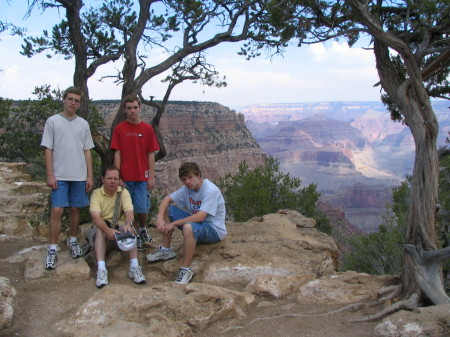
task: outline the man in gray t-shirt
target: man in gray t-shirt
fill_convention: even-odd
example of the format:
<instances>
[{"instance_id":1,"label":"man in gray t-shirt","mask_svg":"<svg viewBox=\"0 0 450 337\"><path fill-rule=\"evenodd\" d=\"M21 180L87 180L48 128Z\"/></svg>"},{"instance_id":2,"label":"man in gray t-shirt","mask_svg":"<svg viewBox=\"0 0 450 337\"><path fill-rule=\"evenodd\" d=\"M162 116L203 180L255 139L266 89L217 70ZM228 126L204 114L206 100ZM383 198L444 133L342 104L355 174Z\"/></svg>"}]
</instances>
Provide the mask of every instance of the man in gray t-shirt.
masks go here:
<instances>
[{"instance_id":1,"label":"man in gray t-shirt","mask_svg":"<svg viewBox=\"0 0 450 337\"><path fill-rule=\"evenodd\" d=\"M64 92L63 103L64 108L62 112L47 119L44 130L41 145L44 149L44 155L47 177L47 184L52 190L51 194L52 204L49 226L50 230L50 243L45 262L45 269L55 269L57 257L57 242L61 228L61 219L64 207L69 207L69 214L70 236L68 240L68 245L73 258L82 257L82 251L77 241L79 222L79 209L89 205L88 192L92 190L93 186L92 160L90 151L94 146L88 122L77 115L82 97L81 89L74 87L70 87Z\"/></svg>"},{"instance_id":2,"label":"man in gray t-shirt","mask_svg":"<svg viewBox=\"0 0 450 337\"><path fill-rule=\"evenodd\" d=\"M163 236L160 248L155 253L146 255L147 261L152 262L171 259L177 256L170 246L174 228L177 227L182 230L184 242L183 253L184 251L184 258L175 283L186 284L193 278L193 273L190 267L197 242L206 243L214 243L223 240L227 234L225 223L225 216L226 212L224 199L218 187L207 179L203 179L201 172L196 163L190 162L182 164L179 169L179 177L185 185L173 193L165 197L160 204L157 219L156 226ZM173 201L178 207L170 206Z\"/></svg>"}]
</instances>

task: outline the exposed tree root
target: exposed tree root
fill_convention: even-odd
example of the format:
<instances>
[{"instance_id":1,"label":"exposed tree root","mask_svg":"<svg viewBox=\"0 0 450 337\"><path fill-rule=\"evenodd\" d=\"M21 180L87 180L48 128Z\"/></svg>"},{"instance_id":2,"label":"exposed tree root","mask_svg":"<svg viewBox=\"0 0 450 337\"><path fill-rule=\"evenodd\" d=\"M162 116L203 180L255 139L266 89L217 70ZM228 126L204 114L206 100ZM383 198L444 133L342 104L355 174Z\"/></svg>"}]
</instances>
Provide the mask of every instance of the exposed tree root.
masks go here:
<instances>
[{"instance_id":1,"label":"exposed tree root","mask_svg":"<svg viewBox=\"0 0 450 337\"><path fill-rule=\"evenodd\" d=\"M393 302L395 298L397 298L401 293L401 286L399 285L395 285L397 286L392 286L383 288L378 291L378 296L385 295L385 296L380 297L380 298L369 303L368 306L372 307L375 306L389 302Z\"/></svg>"},{"instance_id":2,"label":"exposed tree root","mask_svg":"<svg viewBox=\"0 0 450 337\"><path fill-rule=\"evenodd\" d=\"M417 308L419 305L419 298L417 294L412 294L408 299L397 302L372 315L367 316L356 319L349 320L348 323L355 323L368 322L378 320L387 316L401 309L405 309L410 310Z\"/></svg>"},{"instance_id":3,"label":"exposed tree root","mask_svg":"<svg viewBox=\"0 0 450 337\"><path fill-rule=\"evenodd\" d=\"M327 312L314 314L298 314L292 313L273 316L263 317L259 317L254 319L247 324L246 325L242 325L229 327L223 330L219 331L220 334L235 330L243 329L259 321L274 320L281 318L290 317L296 318L301 317L315 317L326 316L336 314L345 311L353 311L361 309L365 305L362 303L358 303L354 304L351 304L341 308Z\"/></svg>"}]
</instances>

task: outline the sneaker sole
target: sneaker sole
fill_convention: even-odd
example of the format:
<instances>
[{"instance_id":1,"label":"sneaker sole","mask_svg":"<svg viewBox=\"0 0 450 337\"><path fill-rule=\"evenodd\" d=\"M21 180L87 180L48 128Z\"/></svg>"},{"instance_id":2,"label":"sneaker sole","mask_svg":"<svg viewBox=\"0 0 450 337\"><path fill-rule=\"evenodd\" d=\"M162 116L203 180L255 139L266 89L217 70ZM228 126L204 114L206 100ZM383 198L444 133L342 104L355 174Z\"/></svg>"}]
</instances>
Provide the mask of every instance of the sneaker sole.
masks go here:
<instances>
[{"instance_id":1,"label":"sneaker sole","mask_svg":"<svg viewBox=\"0 0 450 337\"><path fill-rule=\"evenodd\" d=\"M147 262L152 262L165 261L173 259L177 256L176 255L168 258L166 258L152 259L148 259L147 256L145 258Z\"/></svg>"},{"instance_id":2,"label":"sneaker sole","mask_svg":"<svg viewBox=\"0 0 450 337\"><path fill-rule=\"evenodd\" d=\"M146 282L146 280L145 280L138 282L137 282L133 280L135 284L145 284Z\"/></svg>"},{"instance_id":3,"label":"sneaker sole","mask_svg":"<svg viewBox=\"0 0 450 337\"><path fill-rule=\"evenodd\" d=\"M108 284L99 284L101 285L96 285L98 289L99 288L100 289L107 285Z\"/></svg>"},{"instance_id":4,"label":"sneaker sole","mask_svg":"<svg viewBox=\"0 0 450 337\"><path fill-rule=\"evenodd\" d=\"M133 276L128 275L129 278L132 279L135 284L145 284L146 282L146 280L141 280L143 281L137 282L135 281Z\"/></svg>"}]
</instances>

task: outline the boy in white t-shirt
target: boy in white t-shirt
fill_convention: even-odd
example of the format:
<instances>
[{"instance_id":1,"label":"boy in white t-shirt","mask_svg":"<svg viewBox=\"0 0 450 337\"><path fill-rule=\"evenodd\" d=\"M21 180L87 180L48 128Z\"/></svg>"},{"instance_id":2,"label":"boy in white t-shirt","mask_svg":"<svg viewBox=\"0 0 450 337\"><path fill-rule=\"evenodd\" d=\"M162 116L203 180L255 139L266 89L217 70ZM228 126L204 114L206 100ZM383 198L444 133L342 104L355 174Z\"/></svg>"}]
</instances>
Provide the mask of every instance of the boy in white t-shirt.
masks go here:
<instances>
[{"instance_id":1,"label":"boy in white t-shirt","mask_svg":"<svg viewBox=\"0 0 450 337\"><path fill-rule=\"evenodd\" d=\"M41 143L44 148L44 155L47 177L47 185L52 189L51 193L52 205L49 224L50 230L50 243L45 262L45 269L55 269L57 259L57 242L61 228L61 219L64 207L69 207L69 214L70 236L68 240L68 245L73 258L82 257L82 251L77 241L80 213L80 209L89 205L88 192L92 190L94 184L92 167L91 150L94 146L88 122L77 115L82 97L81 89L74 87L69 87L63 94L63 112L47 118Z\"/></svg>"}]
</instances>

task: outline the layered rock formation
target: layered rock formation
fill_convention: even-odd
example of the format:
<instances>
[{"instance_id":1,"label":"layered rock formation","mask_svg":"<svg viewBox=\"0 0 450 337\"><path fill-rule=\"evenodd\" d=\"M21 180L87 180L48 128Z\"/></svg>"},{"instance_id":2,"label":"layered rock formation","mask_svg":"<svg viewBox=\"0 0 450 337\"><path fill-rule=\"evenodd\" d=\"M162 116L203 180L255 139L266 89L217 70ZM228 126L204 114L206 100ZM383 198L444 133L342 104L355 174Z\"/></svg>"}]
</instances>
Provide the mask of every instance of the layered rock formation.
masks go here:
<instances>
[{"instance_id":1,"label":"layered rock formation","mask_svg":"<svg viewBox=\"0 0 450 337\"><path fill-rule=\"evenodd\" d=\"M377 230L382 215L385 211L385 204L390 201L391 189L405 179L405 175L411 174L414 156L414 142L408 128L402 124L393 122L382 103L376 102L322 102L324 103L256 104L241 109L246 118L247 125L264 152L279 159L281 169L302 180L304 184L316 183L322 195L322 200L342 208L351 222L367 232ZM440 130L438 144L443 145L450 129L450 121L447 102L434 102L433 107L440 123Z\"/></svg>"},{"instance_id":2,"label":"layered rock formation","mask_svg":"<svg viewBox=\"0 0 450 337\"><path fill-rule=\"evenodd\" d=\"M47 221L48 203L48 198L50 190L44 182L32 182L30 176L24 172L26 169L26 164L22 163L0 163L0 233L12 235L32 234L45 235L48 233L45 229L46 226L41 226ZM41 233L42 229L45 233Z\"/></svg>"},{"instance_id":3,"label":"layered rock formation","mask_svg":"<svg viewBox=\"0 0 450 337\"><path fill-rule=\"evenodd\" d=\"M160 123L160 129L168 155L161 161L157 163L157 185L164 192L172 190L180 185L177 171L181 161L194 161L199 164L204 176L215 181L229 173L237 172L237 167L245 159L251 169L264 163L265 155L262 151L245 125L244 116L233 111L217 103L203 102L171 102L167 106ZM105 121L105 125L101 131L109 137L110 127L119 106L119 102L105 102L97 101L96 105L99 109ZM143 120L150 124L154 116L155 110L147 106L143 106L142 115Z\"/></svg>"}]
</instances>

